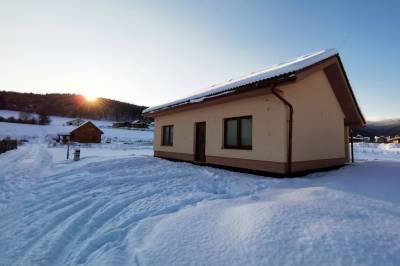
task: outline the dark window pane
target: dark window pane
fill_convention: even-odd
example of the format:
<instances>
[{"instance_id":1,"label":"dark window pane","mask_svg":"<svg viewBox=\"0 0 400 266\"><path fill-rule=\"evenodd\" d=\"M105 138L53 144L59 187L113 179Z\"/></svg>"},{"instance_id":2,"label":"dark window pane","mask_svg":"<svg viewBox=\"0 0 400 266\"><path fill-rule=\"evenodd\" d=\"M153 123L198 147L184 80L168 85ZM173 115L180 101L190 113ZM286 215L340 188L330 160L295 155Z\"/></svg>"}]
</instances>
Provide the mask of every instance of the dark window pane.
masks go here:
<instances>
[{"instance_id":1,"label":"dark window pane","mask_svg":"<svg viewBox=\"0 0 400 266\"><path fill-rule=\"evenodd\" d=\"M250 118L243 118L245 119L241 119L241 145L244 146L251 146L252 144L252 119Z\"/></svg>"},{"instance_id":2,"label":"dark window pane","mask_svg":"<svg viewBox=\"0 0 400 266\"><path fill-rule=\"evenodd\" d=\"M169 126L170 131L169 134L169 145L173 145L173 126Z\"/></svg>"},{"instance_id":3,"label":"dark window pane","mask_svg":"<svg viewBox=\"0 0 400 266\"><path fill-rule=\"evenodd\" d=\"M226 142L227 146L234 146L238 145L237 140L237 131L238 121L236 120L227 120L226 125Z\"/></svg>"},{"instance_id":4,"label":"dark window pane","mask_svg":"<svg viewBox=\"0 0 400 266\"><path fill-rule=\"evenodd\" d=\"M162 129L162 145L172 145L173 143L173 126L163 126Z\"/></svg>"},{"instance_id":5,"label":"dark window pane","mask_svg":"<svg viewBox=\"0 0 400 266\"><path fill-rule=\"evenodd\" d=\"M167 145L167 127L164 126L163 129L163 137L162 135L163 139L162 144L165 145Z\"/></svg>"}]
</instances>

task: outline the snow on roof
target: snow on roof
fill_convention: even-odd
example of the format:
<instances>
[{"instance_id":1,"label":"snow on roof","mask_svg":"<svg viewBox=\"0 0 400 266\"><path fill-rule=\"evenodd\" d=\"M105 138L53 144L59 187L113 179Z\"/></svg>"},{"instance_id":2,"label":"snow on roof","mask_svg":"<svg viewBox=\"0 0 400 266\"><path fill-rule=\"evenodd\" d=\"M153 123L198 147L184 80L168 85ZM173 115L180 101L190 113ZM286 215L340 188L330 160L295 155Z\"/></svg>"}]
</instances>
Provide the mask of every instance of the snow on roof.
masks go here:
<instances>
[{"instance_id":1,"label":"snow on roof","mask_svg":"<svg viewBox=\"0 0 400 266\"><path fill-rule=\"evenodd\" d=\"M189 103L201 102L205 99L218 95L225 94L233 92L235 88L256 82L277 77L281 75L288 74L295 72L310 66L328 58L338 54L337 49L328 49L304 55L284 63L278 64L257 72L254 72L246 76L236 79L232 79L226 82L208 87L199 93L174 101L164 104L148 108L143 111L143 113L149 113L172 107Z\"/></svg>"},{"instance_id":2,"label":"snow on roof","mask_svg":"<svg viewBox=\"0 0 400 266\"><path fill-rule=\"evenodd\" d=\"M90 121L87 121L82 124L78 126L69 132L71 132L71 133L76 130L86 125L86 124L90 124L99 130L103 134L104 132L97 127L94 123Z\"/></svg>"},{"instance_id":3,"label":"snow on roof","mask_svg":"<svg viewBox=\"0 0 400 266\"><path fill-rule=\"evenodd\" d=\"M57 135L63 136L70 135L70 132L61 132L57 133Z\"/></svg>"}]
</instances>

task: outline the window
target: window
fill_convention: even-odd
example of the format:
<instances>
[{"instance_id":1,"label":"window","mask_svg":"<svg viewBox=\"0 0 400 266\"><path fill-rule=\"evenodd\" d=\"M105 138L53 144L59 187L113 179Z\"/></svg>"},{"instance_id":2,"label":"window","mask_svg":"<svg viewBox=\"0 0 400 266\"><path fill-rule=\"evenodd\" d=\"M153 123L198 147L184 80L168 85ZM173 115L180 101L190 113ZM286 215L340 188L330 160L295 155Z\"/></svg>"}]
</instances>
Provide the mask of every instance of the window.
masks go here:
<instances>
[{"instance_id":1,"label":"window","mask_svg":"<svg viewBox=\"0 0 400 266\"><path fill-rule=\"evenodd\" d=\"M173 125L169 125L167 126L163 126L162 129L162 145L165 146L172 146L173 144Z\"/></svg>"},{"instance_id":2,"label":"window","mask_svg":"<svg viewBox=\"0 0 400 266\"><path fill-rule=\"evenodd\" d=\"M252 117L250 116L242 117L230 118L224 119L224 148L243 149L252 149Z\"/></svg>"}]
</instances>

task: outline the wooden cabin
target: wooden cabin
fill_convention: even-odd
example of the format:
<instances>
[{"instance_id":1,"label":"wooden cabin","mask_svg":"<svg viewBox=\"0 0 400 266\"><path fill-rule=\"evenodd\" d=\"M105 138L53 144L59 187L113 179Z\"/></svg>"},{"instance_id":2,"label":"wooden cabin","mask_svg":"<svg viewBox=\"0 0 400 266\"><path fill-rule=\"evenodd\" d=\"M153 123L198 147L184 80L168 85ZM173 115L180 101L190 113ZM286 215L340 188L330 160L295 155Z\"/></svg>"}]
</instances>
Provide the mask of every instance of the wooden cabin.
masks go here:
<instances>
[{"instance_id":1,"label":"wooden cabin","mask_svg":"<svg viewBox=\"0 0 400 266\"><path fill-rule=\"evenodd\" d=\"M238 79L212 86L200 93L172 102L149 108L143 111L145 116L154 118L155 123L154 136L154 156L163 158L273 173L288 174L340 166L349 161L349 129L365 126L365 120L358 105L338 52L334 48L305 55L285 63L274 66ZM322 144L321 139L330 139Z\"/></svg>"},{"instance_id":2,"label":"wooden cabin","mask_svg":"<svg viewBox=\"0 0 400 266\"><path fill-rule=\"evenodd\" d=\"M101 141L101 135L105 133L101 130L95 125L90 121L89 121L87 122L86 122L80 126L69 132L61 133L58 134L58 137L59 141L65 144L69 141L83 143L100 143Z\"/></svg>"}]
</instances>

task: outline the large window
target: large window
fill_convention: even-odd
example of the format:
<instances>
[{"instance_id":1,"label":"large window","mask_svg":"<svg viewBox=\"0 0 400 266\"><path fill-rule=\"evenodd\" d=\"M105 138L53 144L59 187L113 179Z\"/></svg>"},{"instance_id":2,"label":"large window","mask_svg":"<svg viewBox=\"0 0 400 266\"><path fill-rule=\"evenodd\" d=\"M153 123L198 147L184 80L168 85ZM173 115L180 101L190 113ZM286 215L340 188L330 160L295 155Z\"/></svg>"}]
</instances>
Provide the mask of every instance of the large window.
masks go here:
<instances>
[{"instance_id":1,"label":"large window","mask_svg":"<svg viewBox=\"0 0 400 266\"><path fill-rule=\"evenodd\" d=\"M163 126L162 129L162 145L167 146L172 146L173 144L173 125L169 125L167 126Z\"/></svg>"},{"instance_id":2,"label":"large window","mask_svg":"<svg viewBox=\"0 0 400 266\"><path fill-rule=\"evenodd\" d=\"M228 118L224 120L224 148L245 149L252 149L252 116L245 116L247 117L242 117Z\"/></svg>"}]
</instances>

